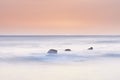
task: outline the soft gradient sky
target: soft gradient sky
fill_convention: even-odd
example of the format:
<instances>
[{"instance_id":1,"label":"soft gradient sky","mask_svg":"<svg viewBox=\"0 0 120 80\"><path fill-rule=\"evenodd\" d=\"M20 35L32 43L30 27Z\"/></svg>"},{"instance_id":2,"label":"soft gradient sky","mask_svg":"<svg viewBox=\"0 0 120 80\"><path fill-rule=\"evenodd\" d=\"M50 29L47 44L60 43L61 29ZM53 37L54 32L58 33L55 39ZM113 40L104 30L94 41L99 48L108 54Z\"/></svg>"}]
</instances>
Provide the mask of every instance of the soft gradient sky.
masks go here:
<instances>
[{"instance_id":1,"label":"soft gradient sky","mask_svg":"<svg viewBox=\"0 0 120 80\"><path fill-rule=\"evenodd\" d=\"M46 34L70 34L86 35L95 34L120 34L120 0L0 0L0 34L39 34L37 35Z\"/></svg>"}]
</instances>

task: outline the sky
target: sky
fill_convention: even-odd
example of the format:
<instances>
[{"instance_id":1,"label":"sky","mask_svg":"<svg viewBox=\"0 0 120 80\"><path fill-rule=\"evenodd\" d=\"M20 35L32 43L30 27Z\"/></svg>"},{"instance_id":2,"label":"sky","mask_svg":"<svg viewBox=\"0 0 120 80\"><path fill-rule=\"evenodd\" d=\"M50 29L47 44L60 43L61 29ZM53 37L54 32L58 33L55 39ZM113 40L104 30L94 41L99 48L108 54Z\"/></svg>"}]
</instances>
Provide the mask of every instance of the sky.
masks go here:
<instances>
[{"instance_id":1,"label":"sky","mask_svg":"<svg viewBox=\"0 0 120 80\"><path fill-rule=\"evenodd\" d=\"M0 0L0 35L45 35L120 35L120 0Z\"/></svg>"}]
</instances>

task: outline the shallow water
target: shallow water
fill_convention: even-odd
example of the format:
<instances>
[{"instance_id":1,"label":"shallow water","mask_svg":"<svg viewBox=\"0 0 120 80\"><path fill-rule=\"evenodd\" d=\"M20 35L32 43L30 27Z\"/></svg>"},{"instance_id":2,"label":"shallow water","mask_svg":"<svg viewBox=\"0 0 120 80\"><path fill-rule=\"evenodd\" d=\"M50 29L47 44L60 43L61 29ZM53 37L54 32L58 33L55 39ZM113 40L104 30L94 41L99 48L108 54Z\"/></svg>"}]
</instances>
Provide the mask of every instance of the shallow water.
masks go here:
<instances>
[{"instance_id":1,"label":"shallow water","mask_svg":"<svg viewBox=\"0 0 120 80\"><path fill-rule=\"evenodd\" d=\"M120 68L119 70L120 64L120 36L1 36L0 39L0 79L3 80L120 80ZM59 54L55 55L48 55L47 52L50 49L57 49ZM73 50L69 52L63 51L68 48ZM92 50L88 50L89 46L90 48L91 46L95 48Z\"/></svg>"}]
</instances>

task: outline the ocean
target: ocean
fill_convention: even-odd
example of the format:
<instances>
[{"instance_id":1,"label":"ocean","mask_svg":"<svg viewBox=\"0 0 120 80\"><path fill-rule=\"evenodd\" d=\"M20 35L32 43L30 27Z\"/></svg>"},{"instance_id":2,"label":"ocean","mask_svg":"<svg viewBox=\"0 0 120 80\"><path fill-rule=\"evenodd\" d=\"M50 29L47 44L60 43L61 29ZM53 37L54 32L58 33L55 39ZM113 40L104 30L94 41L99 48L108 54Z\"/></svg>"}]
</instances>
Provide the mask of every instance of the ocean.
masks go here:
<instances>
[{"instance_id":1,"label":"ocean","mask_svg":"<svg viewBox=\"0 0 120 80\"><path fill-rule=\"evenodd\" d=\"M120 36L94 35L70 35L68 36L62 35L56 36L58 35L45 35L37 36L31 35L33 36L27 35L29 36L23 35L19 36L11 35L6 36L2 35L0 37L0 80L120 80L120 68L119 70L120 64ZM47 53L50 49L54 49L57 50L57 54L53 55ZM87 49L93 46L93 50L89 50ZM71 51L65 51L65 49L71 49Z\"/></svg>"}]
</instances>

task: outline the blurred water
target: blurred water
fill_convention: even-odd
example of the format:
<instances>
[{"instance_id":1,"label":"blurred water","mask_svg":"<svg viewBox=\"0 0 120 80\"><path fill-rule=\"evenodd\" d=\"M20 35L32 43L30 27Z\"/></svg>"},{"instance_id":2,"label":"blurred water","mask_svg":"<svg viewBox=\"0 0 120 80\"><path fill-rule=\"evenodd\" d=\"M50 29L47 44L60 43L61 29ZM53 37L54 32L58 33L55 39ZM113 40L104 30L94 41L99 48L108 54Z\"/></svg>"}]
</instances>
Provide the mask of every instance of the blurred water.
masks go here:
<instances>
[{"instance_id":1,"label":"blurred water","mask_svg":"<svg viewBox=\"0 0 120 80\"><path fill-rule=\"evenodd\" d=\"M0 80L120 80L120 68L119 70L120 64L120 36L0 36ZM57 49L59 54L55 55L48 55L47 52L50 49ZM71 52L67 52L63 51L67 48L72 50ZM88 50L89 46L90 48L91 46L95 49L91 50Z\"/></svg>"},{"instance_id":2,"label":"blurred water","mask_svg":"<svg viewBox=\"0 0 120 80\"><path fill-rule=\"evenodd\" d=\"M19 60L23 61L40 61L38 62L47 61L63 61L61 62L69 61L73 61L77 62L86 60L93 59L97 57L113 57L120 56L120 36L0 36L0 60L3 61L11 61L9 60L15 61ZM47 51L50 49L57 49L58 51L58 55L54 56L47 56ZM70 49L73 51L69 52L63 51L66 49ZM95 49L91 51L87 49L90 47L92 47L91 46Z\"/></svg>"}]
</instances>

